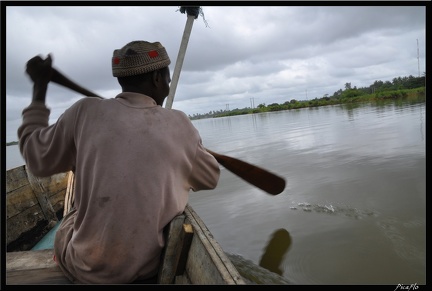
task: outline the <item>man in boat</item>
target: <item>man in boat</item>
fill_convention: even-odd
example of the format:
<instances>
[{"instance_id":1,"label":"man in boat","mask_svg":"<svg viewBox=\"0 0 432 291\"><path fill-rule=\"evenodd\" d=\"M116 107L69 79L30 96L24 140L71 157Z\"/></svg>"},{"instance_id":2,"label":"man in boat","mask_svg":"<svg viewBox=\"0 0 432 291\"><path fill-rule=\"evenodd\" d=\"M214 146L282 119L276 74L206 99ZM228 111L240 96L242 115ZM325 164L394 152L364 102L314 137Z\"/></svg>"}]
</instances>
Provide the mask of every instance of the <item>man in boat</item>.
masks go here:
<instances>
[{"instance_id":1,"label":"man in boat","mask_svg":"<svg viewBox=\"0 0 432 291\"><path fill-rule=\"evenodd\" d=\"M182 213L187 203L190 190L195 191L216 188L220 173L218 162L204 147L199 133L186 115L181 111L163 108L162 105L169 92L170 76L170 60L164 47L159 42L133 41L114 51L112 61L112 75L117 78L123 91L114 98L106 99L95 97L83 98L66 110L53 125L48 125L50 111L45 102L48 85L53 73L51 55L44 59L38 56L28 60L26 72L34 83L32 102L22 113L23 120L18 132L20 150L30 171L35 175L42 177L73 170L75 175L75 196L74 207L63 219L56 234L54 245L55 259L63 272L73 283L128 283L144 280L153 280L157 275L161 253L164 246L163 228L176 216Z\"/></svg>"}]
</instances>

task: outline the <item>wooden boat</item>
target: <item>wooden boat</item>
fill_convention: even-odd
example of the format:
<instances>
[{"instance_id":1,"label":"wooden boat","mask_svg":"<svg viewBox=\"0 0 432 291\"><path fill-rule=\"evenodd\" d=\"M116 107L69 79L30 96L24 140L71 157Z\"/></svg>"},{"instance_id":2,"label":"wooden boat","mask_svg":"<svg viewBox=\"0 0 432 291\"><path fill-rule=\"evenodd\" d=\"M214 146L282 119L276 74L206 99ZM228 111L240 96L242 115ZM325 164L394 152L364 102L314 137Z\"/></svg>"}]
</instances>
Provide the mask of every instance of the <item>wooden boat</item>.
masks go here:
<instances>
[{"instance_id":1,"label":"wooden boat","mask_svg":"<svg viewBox=\"0 0 432 291\"><path fill-rule=\"evenodd\" d=\"M6 246L7 252L29 250L62 218L65 207L65 199L68 182L72 177L70 173L57 174L47 178L39 178L32 175L24 165L6 171Z\"/></svg>"},{"instance_id":2,"label":"wooden boat","mask_svg":"<svg viewBox=\"0 0 432 291\"><path fill-rule=\"evenodd\" d=\"M7 242L6 265L6 284L71 284L53 260L53 249L44 249L38 250L32 249L40 239L56 226L65 213L70 209L73 199L73 172L59 174L46 178L37 178L27 171L25 165L7 171L6 178L6 234ZM245 264L245 260L237 260L238 257L224 252L207 227L191 206L188 204L183 214L174 218L166 229L167 244L163 253L158 280L158 284L215 284L219 285L228 284L291 284L286 279L249 262ZM231 259L235 259L242 264L240 273ZM249 279L245 268L252 270L255 278ZM257 276L262 278L257 280Z\"/></svg>"}]
</instances>

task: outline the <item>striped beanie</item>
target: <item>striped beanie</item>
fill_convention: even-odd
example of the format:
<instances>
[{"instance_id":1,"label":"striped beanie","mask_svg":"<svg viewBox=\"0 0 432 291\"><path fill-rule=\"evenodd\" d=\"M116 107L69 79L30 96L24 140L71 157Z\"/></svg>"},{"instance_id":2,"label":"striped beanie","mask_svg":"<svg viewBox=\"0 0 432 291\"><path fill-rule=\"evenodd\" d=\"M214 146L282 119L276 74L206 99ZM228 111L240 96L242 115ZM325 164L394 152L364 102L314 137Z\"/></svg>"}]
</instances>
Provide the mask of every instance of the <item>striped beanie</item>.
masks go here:
<instances>
[{"instance_id":1,"label":"striped beanie","mask_svg":"<svg viewBox=\"0 0 432 291\"><path fill-rule=\"evenodd\" d=\"M123 48L114 50L112 60L112 72L114 77L123 77L137 75L157 70L168 66L171 62L165 48L158 42L151 43L146 41L132 41L124 46Z\"/></svg>"}]
</instances>

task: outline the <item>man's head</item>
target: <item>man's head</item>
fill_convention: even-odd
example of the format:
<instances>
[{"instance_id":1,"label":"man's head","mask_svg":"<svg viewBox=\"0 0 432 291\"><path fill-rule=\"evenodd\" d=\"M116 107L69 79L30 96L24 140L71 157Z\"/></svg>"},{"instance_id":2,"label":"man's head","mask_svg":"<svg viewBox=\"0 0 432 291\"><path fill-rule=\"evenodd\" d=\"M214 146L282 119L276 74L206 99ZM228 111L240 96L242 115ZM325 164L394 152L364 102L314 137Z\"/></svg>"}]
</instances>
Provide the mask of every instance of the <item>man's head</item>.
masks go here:
<instances>
[{"instance_id":1,"label":"man's head","mask_svg":"<svg viewBox=\"0 0 432 291\"><path fill-rule=\"evenodd\" d=\"M171 62L165 48L158 42L151 43L146 41L132 41L120 49L114 50L112 61L112 70L113 76L117 78L124 91L128 91L142 93L154 98L160 106L169 92L170 74L168 66Z\"/></svg>"}]
</instances>

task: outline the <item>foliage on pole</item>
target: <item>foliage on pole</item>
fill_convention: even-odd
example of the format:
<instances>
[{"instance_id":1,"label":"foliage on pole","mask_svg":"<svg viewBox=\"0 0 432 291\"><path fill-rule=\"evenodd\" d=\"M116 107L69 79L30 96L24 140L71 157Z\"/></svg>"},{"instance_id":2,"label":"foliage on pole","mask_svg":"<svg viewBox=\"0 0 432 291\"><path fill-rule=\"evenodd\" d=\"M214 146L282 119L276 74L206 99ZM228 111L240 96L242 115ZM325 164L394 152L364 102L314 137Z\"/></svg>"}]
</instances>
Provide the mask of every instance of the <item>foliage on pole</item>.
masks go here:
<instances>
[{"instance_id":1,"label":"foliage on pole","mask_svg":"<svg viewBox=\"0 0 432 291\"><path fill-rule=\"evenodd\" d=\"M200 13L200 6L181 6L180 8L180 12L184 14L186 11L187 15L191 15L195 17L195 19L197 19Z\"/></svg>"}]
</instances>

